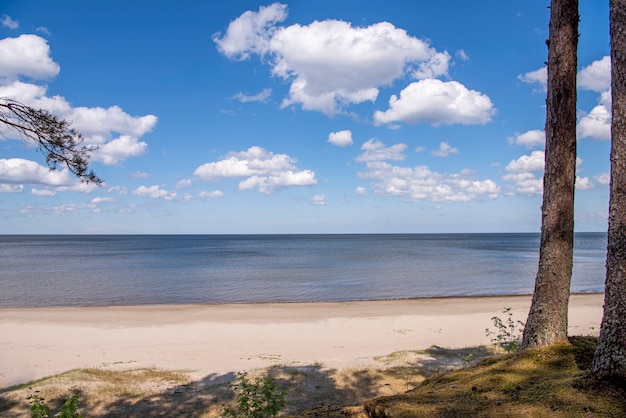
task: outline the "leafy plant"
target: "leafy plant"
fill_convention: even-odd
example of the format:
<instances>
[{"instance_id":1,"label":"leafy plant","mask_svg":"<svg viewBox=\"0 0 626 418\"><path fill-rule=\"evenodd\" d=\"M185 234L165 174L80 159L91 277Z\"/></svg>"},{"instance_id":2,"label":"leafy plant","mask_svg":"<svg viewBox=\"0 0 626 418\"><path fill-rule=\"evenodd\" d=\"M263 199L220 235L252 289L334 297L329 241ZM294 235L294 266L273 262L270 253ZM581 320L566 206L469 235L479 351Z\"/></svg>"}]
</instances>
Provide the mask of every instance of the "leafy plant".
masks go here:
<instances>
[{"instance_id":1,"label":"leafy plant","mask_svg":"<svg viewBox=\"0 0 626 418\"><path fill-rule=\"evenodd\" d=\"M286 391L279 389L275 381L270 377L259 377L251 380L245 372L239 373L235 383L231 383L228 387L235 392L236 402L236 408L225 407L224 416L235 418L253 418L272 417L277 416L280 411L285 405L285 401Z\"/></svg>"},{"instance_id":2,"label":"leafy plant","mask_svg":"<svg viewBox=\"0 0 626 418\"><path fill-rule=\"evenodd\" d=\"M487 337L492 337L491 342L505 350L508 353L518 351L521 345L521 341L525 325L522 321L513 319L513 314L510 307L503 309L503 312L506 316L504 320L496 316L492 317L493 324L496 328L496 331L492 331L489 327L485 331Z\"/></svg>"},{"instance_id":3,"label":"leafy plant","mask_svg":"<svg viewBox=\"0 0 626 418\"><path fill-rule=\"evenodd\" d=\"M50 409L45 403L45 399L39 395L39 391L33 391L31 395L27 399L31 404L31 417L34 418L81 418L77 411L79 403L79 395L75 393L65 401L60 410L52 417Z\"/></svg>"}]
</instances>

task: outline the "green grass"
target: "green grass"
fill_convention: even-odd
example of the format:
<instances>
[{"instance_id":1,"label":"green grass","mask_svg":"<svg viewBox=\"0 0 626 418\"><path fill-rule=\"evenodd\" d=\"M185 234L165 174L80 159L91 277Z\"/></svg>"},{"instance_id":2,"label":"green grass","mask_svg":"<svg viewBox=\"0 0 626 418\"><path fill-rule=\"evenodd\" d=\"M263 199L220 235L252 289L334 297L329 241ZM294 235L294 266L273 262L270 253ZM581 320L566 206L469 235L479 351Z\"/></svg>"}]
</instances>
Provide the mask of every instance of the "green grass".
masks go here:
<instances>
[{"instance_id":1,"label":"green grass","mask_svg":"<svg viewBox=\"0 0 626 418\"><path fill-rule=\"evenodd\" d=\"M419 387L404 394L378 398L365 402L364 410L367 416L376 418L389 417L614 417L626 417L626 401L623 388L600 388L591 384L588 375L595 348L595 339L591 337L573 337L569 343L562 343L545 349L531 350L488 358L472 367L445 373L437 374L426 379Z\"/></svg>"}]
</instances>

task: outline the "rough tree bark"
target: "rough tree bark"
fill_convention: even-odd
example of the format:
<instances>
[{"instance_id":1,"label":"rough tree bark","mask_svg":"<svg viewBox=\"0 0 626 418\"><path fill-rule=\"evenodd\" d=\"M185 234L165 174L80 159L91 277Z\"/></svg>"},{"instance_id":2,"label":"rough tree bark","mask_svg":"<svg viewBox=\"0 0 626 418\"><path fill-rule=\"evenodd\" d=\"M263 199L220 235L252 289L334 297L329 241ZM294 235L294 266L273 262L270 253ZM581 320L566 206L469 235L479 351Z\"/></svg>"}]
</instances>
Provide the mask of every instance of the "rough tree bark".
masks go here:
<instances>
[{"instance_id":1,"label":"rough tree bark","mask_svg":"<svg viewBox=\"0 0 626 418\"><path fill-rule=\"evenodd\" d=\"M543 191L542 220L539 263L532 303L523 336L522 348L543 347L567 338L568 314L573 251L575 171L576 165L576 89L578 26L579 19L578 0L551 0L548 51L548 70L545 133L546 137Z\"/></svg>"},{"instance_id":2,"label":"rough tree bark","mask_svg":"<svg viewBox=\"0 0 626 418\"><path fill-rule=\"evenodd\" d=\"M598 343L592 367L593 374L598 378L615 377L626 380L626 0L610 0L611 86L612 94L611 151L611 171L608 236L604 311Z\"/></svg>"}]
</instances>

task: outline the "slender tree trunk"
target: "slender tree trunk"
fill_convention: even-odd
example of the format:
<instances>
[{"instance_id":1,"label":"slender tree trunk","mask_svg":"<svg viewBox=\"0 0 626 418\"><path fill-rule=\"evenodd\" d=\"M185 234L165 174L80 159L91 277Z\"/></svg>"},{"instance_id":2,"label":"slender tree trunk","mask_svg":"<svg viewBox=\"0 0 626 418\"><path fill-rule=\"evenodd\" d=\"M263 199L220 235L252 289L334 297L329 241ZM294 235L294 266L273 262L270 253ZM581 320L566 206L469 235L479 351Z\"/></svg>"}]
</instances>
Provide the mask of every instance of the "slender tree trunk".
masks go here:
<instances>
[{"instance_id":1,"label":"slender tree trunk","mask_svg":"<svg viewBox=\"0 0 626 418\"><path fill-rule=\"evenodd\" d=\"M611 74L612 78L611 169L609 216L604 313L597 347L592 368L594 375L600 378L611 376L626 379L626 0L610 0Z\"/></svg>"},{"instance_id":2,"label":"slender tree trunk","mask_svg":"<svg viewBox=\"0 0 626 418\"><path fill-rule=\"evenodd\" d=\"M548 56L547 106L545 132L546 137L543 191L542 220L539 263L532 303L523 336L522 348L546 346L567 338L568 314L573 251L575 171L576 165L576 91L578 24L578 0L552 0L549 25Z\"/></svg>"}]
</instances>

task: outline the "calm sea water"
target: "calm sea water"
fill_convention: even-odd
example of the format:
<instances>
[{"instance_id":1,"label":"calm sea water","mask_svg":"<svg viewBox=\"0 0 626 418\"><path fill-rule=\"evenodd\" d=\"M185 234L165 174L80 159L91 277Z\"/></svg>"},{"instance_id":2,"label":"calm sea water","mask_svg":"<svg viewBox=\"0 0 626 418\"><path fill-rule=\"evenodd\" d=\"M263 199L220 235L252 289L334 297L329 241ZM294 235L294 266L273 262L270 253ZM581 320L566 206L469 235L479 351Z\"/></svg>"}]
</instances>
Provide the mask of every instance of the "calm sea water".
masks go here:
<instances>
[{"instance_id":1,"label":"calm sea water","mask_svg":"<svg viewBox=\"0 0 626 418\"><path fill-rule=\"evenodd\" d=\"M373 235L288 235L82 236L0 236L0 307L73 306L249 302L341 301L423 297L522 294L532 293L537 269L539 234L377 234ZM604 284L606 248L606 233L578 233L575 239L574 272L572 282L572 292L602 292Z\"/></svg>"}]
</instances>

